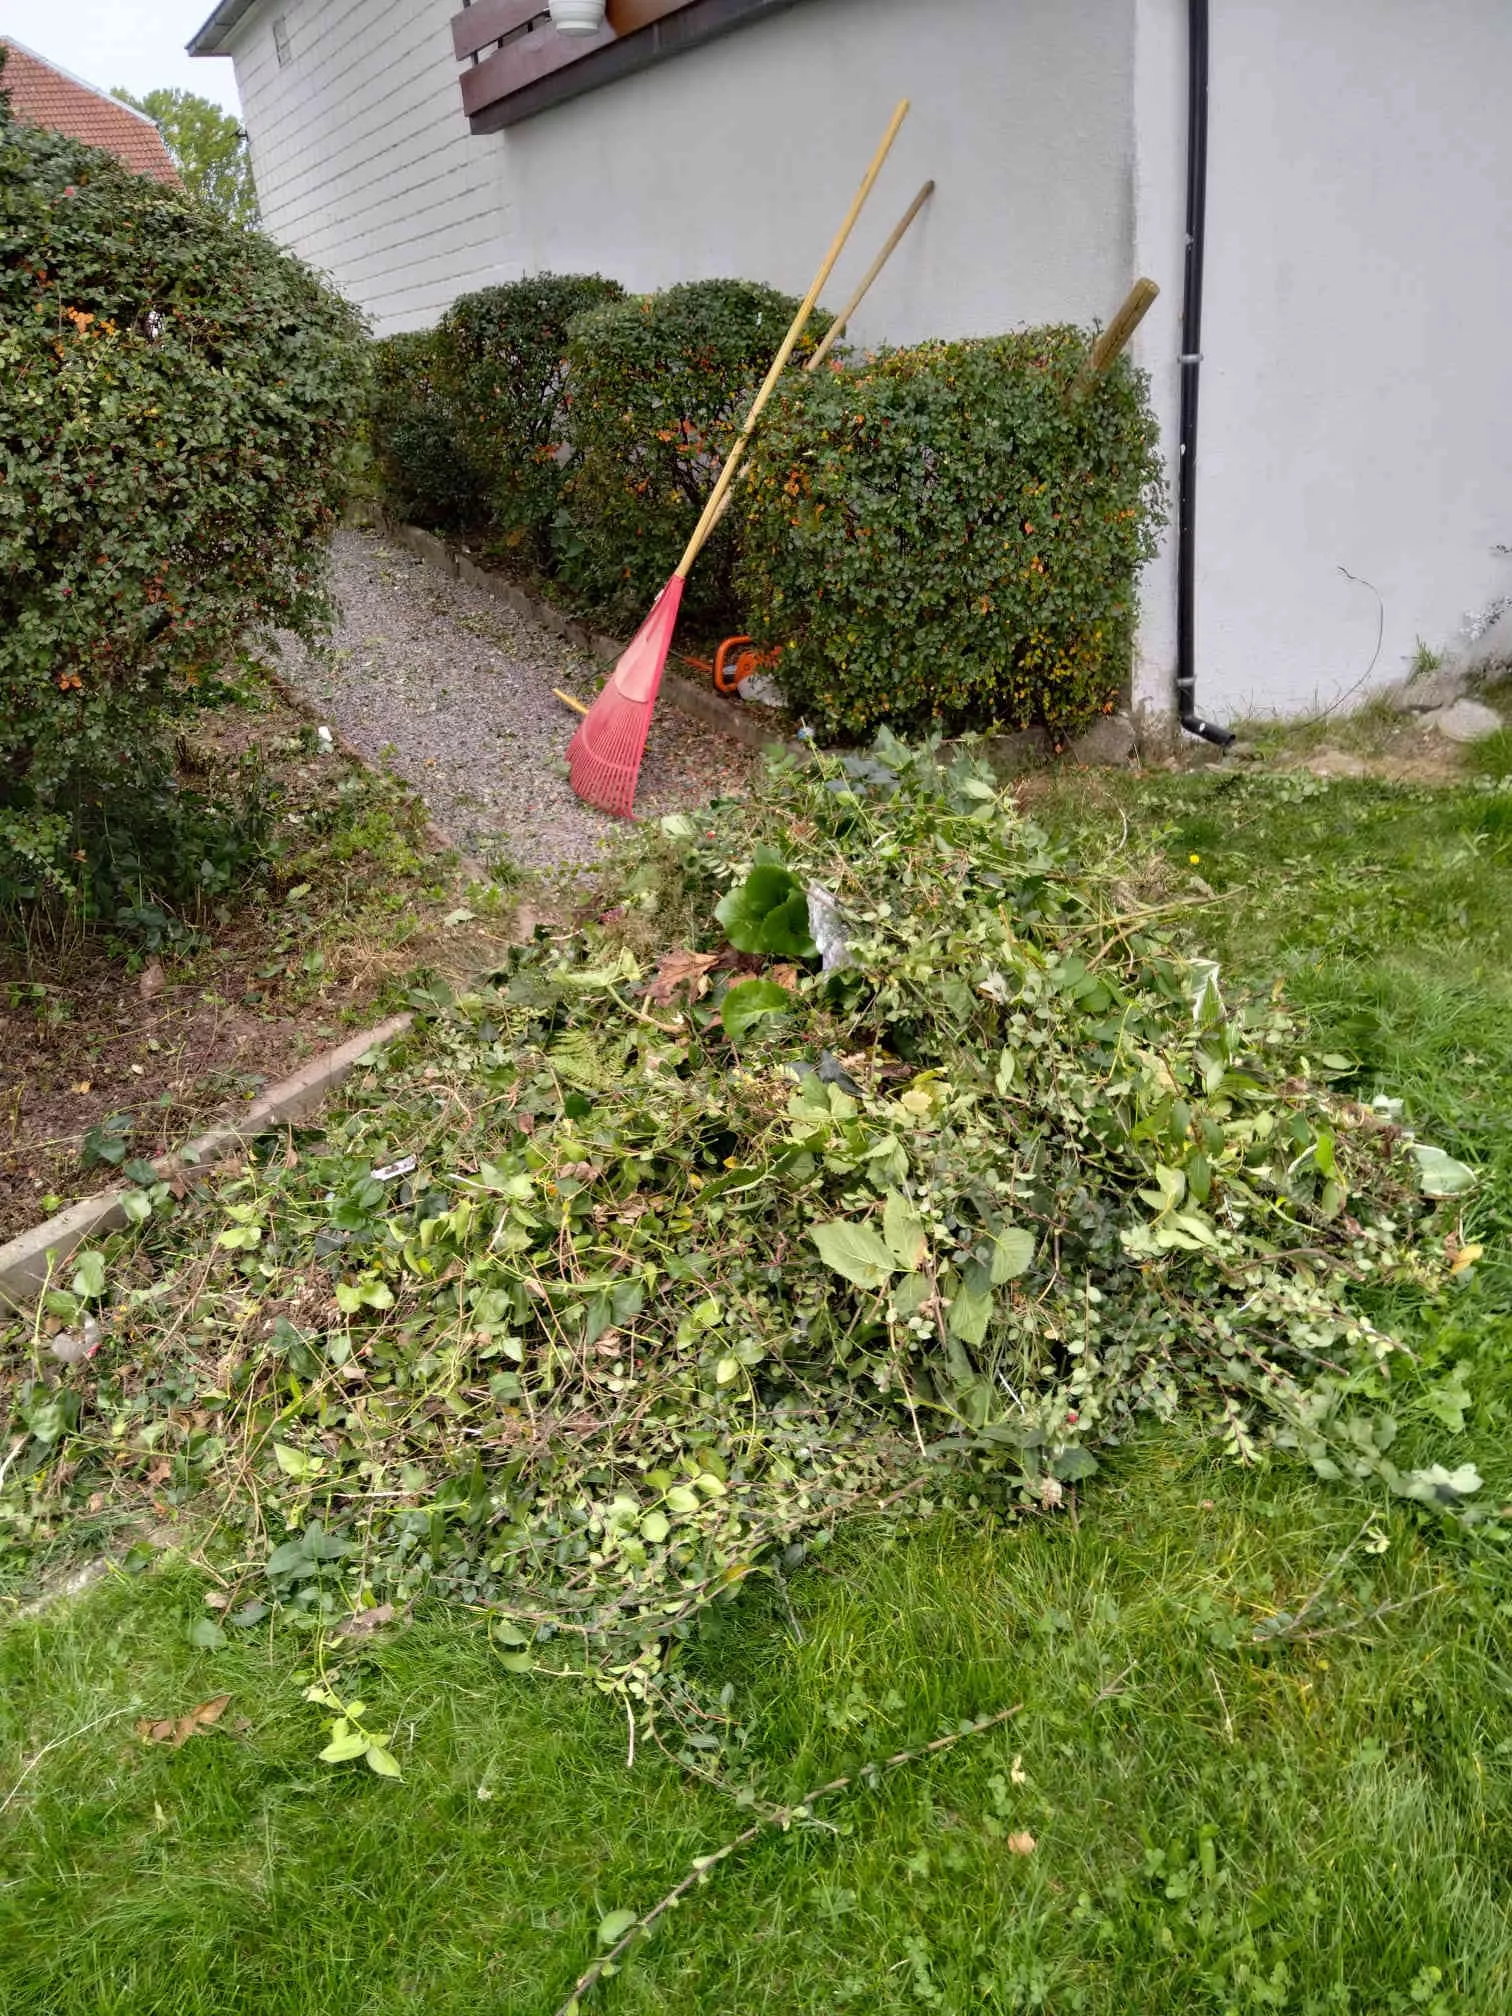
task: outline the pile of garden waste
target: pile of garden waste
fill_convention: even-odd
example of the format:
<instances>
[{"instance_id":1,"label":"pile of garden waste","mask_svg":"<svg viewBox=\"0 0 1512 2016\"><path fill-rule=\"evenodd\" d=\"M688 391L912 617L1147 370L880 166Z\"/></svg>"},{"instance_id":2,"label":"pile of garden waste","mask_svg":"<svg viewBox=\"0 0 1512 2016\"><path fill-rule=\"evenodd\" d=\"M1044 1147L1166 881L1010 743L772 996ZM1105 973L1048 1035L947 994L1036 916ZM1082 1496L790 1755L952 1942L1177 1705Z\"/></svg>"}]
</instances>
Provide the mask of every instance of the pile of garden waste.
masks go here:
<instances>
[{"instance_id":1,"label":"pile of garden waste","mask_svg":"<svg viewBox=\"0 0 1512 2016\"><path fill-rule=\"evenodd\" d=\"M67 1267L41 1318L7 1334L10 1459L0 1498L6 1536L44 1554L73 1519L191 1531L226 1592L206 1642L275 1616L336 1632L434 1595L484 1612L509 1661L649 1687L703 1610L754 1572L781 1574L855 1512L905 1519L945 1497L1053 1516L1142 1417L1192 1417L1240 1461L1294 1448L1326 1477L1364 1476L1473 1520L1474 1471L1398 1470L1389 1458L1394 1341L1371 1319L1395 1284L1433 1290L1453 1264L1437 1217L1471 1173L1340 1088L1350 1060L1315 1054L1281 999L1241 1000L1166 931L1192 928L1192 891L1140 892L1124 862L1087 866L1056 850L980 761L883 739L866 758L781 760L753 798L630 834L578 929L526 945L474 992L424 994L415 1030L366 1062L322 1124L194 1187L143 1181L122 1240ZM72 1365L52 1347L89 1329L100 1348Z\"/></svg>"}]
</instances>

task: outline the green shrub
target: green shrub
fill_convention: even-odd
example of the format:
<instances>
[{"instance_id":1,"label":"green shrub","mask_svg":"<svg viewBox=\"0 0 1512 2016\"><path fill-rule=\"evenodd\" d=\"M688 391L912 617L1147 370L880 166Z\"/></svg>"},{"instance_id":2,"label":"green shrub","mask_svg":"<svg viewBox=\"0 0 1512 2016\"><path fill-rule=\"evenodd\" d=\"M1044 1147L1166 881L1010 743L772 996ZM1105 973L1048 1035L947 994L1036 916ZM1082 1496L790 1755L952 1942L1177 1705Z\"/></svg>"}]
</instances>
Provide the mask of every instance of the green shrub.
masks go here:
<instances>
[{"instance_id":1,"label":"green shrub","mask_svg":"<svg viewBox=\"0 0 1512 2016\"><path fill-rule=\"evenodd\" d=\"M565 355L569 324L579 315L624 296L619 283L596 276L541 274L459 297L436 331L436 371L460 449L484 500L493 530L510 547L527 542L538 562L550 558L550 531L559 503L565 428Z\"/></svg>"},{"instance_id":2,"label":"green shrub","mask_svg":"<svg viewBox=\"0 0 1512 2016\"><path fill-rule=\"evenodd\" d=\"M438 384L436 333L428 331L401 334L374 342L369 437L381 503L397 518L430 528L450 529L481 524L487 515L483 494L472 468L459 449L452 411Z\"/></svg>"},{"instance_id":3,"label":"green shrub","mask_svg":"<svg viewBox=\"0 0 1512 2016\"><path fill-rule=\"evenodd\" d=\"M818 732L863 734L885 723L900 732L934 723L948 728L1044 725L1068 733L1117 702L1129 673L1137 567L1151 555L1162 510L1156 432L1143 377L1122 361L1080 400L1069 396L1088 349L1080 332L1057 326L981 341L923 345L787 381L758 434L746 484L737 488L742 560L737 586L759 643L783 647L776 673L790 703Z\"/></svg>"},{"instance_id":4,"label":"green shrub","mask_svg":"<svg viewBox=\"0 0 1512 2016\"><path fill-rule=\"evenodd\" d=\"M217 678L249 626L279 625L309 636L323 618L327 538L345 491L352 430L366 395L360 318L299 262L171 188L128 172L106 154L13 121L0 97L0 902L66 884L77 868L78 828L116 795L135 796L166 776L175 721Z\"/></svg>"},{"instance_id":5,"label":"green shrub","mask_svg":"<svg viewBox=\"0 0 1512 2016\"><path fill-rule=\"evenodd\" d=\"M765 285L731 280L697 281L595 310L573 324L568 351L572 460L565 485L569 535L562 549L562 572L570 584L619 615L640 614L677 564L753 396L799 304ZM734 623L731 586L735 522L733 513L702 555L689 588L688 608L706 622ZM816 314L800 346L799 357L809 354L829 322Z\"/></svg>"}]
</instances>

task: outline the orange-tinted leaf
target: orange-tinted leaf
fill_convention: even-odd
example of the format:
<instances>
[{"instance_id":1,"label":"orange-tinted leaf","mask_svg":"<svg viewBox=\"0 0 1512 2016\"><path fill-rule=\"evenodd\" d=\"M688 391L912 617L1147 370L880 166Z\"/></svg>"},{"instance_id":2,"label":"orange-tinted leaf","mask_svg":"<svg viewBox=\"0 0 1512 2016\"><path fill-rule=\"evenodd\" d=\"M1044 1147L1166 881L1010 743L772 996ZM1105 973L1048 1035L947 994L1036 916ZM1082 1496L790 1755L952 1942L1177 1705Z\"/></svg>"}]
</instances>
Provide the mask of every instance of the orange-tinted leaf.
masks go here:
<instances>
[{"instance_id":1,"label":"orange-tinted leaf","mask_svg":"<svg viewBox=\"0 0 1512 2016\"><path fill-rule=\"evenodd\" d=\"M690 989L690 999L700 999L708 990L708 973L718 960L718 954L702 954L686 950L677 950L666 955L647 990L646 999L660 1005L668 1005L680 989Z\"/></svg>"},{"instance_id":2,"label":"orange-tinted leaf","mask_svg":"<svg viewBox=\"0 0 1512 2016\"><path fill-rule=\"evenodd\" d=\"M136 1732L142 1740L155 1743L169 1743L175 1749L181 1747L193 1734L211 1727L219 1720L231 1698L228 1692L203 1702L181 1717L160 1719L144 1718L135 1723Z\"/></svg>"}]
</instances>

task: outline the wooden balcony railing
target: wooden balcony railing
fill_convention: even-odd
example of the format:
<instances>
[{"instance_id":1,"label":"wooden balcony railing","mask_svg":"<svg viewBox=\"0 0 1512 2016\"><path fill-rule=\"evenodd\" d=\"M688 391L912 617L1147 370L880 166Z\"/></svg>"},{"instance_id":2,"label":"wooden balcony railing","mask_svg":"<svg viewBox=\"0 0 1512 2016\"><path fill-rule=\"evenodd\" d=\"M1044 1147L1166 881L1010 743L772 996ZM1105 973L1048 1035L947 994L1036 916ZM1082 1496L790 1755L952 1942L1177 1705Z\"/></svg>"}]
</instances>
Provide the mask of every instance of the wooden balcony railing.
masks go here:
<instances>
[{"instance_id":1,"label":"wooden balcony railing","mask_svg":"<svg viewBox=\"0 0 1512 2016\"><path fill-rule=\"evenodd\" d=\"M474 0L451 20L455 54L464 67L461 78L462 103L474 133L492 132L517 123L549 106L619 79L762 17L785 11L800 0L609 0L605 25L595 37L564 38L552 27L545 0Z\"/></svg>"}]
</instances>

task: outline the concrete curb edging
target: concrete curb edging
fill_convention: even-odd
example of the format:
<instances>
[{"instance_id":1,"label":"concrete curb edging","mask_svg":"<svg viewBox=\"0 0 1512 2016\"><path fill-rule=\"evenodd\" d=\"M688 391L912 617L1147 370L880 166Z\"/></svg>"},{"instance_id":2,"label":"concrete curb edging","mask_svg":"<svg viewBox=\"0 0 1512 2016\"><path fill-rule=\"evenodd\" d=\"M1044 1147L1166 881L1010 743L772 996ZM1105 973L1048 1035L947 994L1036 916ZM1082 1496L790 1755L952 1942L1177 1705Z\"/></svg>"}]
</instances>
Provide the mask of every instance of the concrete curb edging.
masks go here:
<instances>
[{"instance_id":1,"label":"concrete curb edging","mask_svg":"<svg viewBox=\"0 0 1512 2016\"><path fill-rule=\"evenodd\" d=\"M370 1052L407 1032L416 1018L407 1012L391 1017L316 1058L260 1096L243 1114L209 1129L176 1153L155 1159L153 1166L161 1178L190 1177L272 1128L299 1120L312 1113ZM78 1202L0 1246L0 1309L23 1313L84 1242L95 1235L122 1228L129 1221L122 1201L130 1186L118 1185Z\"/></svg>"}]
</instances>

